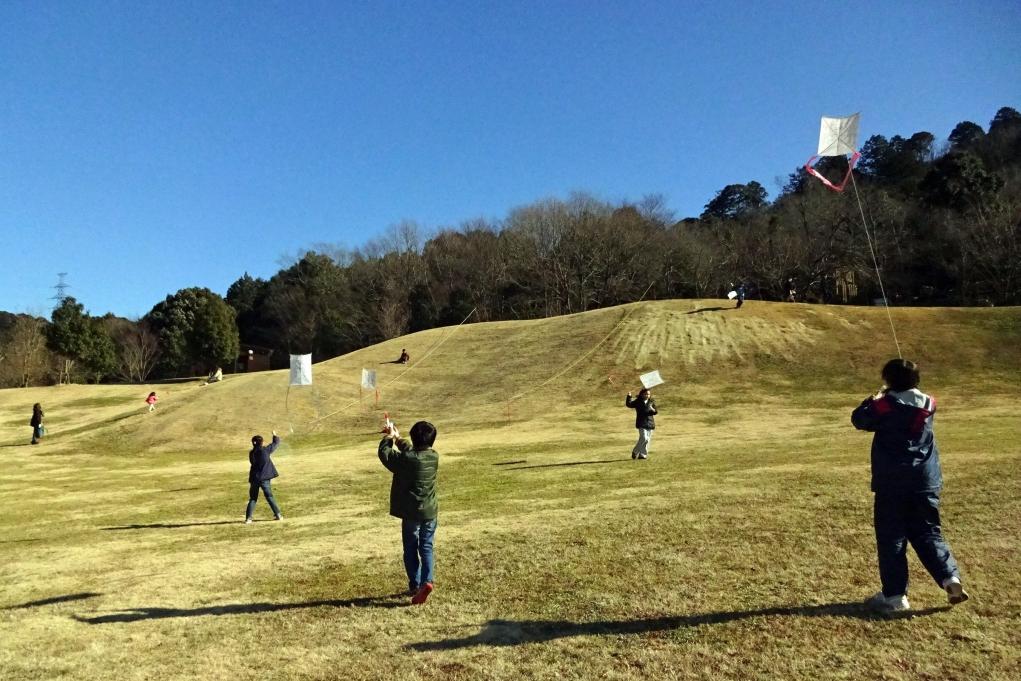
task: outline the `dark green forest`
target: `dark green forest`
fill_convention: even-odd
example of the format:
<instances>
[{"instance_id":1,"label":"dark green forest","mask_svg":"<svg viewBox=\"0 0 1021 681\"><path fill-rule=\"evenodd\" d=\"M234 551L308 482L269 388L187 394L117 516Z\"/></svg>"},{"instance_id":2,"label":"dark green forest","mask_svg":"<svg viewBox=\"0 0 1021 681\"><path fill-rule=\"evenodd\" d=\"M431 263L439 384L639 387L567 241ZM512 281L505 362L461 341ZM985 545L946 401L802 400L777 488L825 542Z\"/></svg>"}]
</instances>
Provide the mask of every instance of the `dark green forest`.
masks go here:
<instances>
[{"instance_id":1,"label":"dark green forest","mask_svg":"<svg viewBox=\"0 0 1021 681\"><path fill-rule=\"evenodd\" d=\"M661 197L653 195L636 202L611 203L585 194L542 200L513 209L501 221L479 219L428 233L411 221L390 227L383 236L354 249L324 243L302 254L268 280L242 275L223 295L193 287L169 295L140 320L90 316L81 302L66 298L48 320L0 312L0 385L15 386L72 381L134 381L195 375L218 366L234 371L239 353L255 347L275 367L286 365L288 353L312 353L316 362L410 332L462 322L538 318L588 310L645 299L722 297L739 282L745 285L751 299L869 305L882 300L861 216L868 226L890 305L1021 305L1021 113L1006 106L997 111L987 128L968 120L957 124L945 140L928 131L866 139L853 179L843 193L835 193L797 167L772 199L759 181L727 185L707 202L701 216L676 220ZM837 180L848 170L846 158L826 158L816 168Z\"/></svg>"}]
</instances>

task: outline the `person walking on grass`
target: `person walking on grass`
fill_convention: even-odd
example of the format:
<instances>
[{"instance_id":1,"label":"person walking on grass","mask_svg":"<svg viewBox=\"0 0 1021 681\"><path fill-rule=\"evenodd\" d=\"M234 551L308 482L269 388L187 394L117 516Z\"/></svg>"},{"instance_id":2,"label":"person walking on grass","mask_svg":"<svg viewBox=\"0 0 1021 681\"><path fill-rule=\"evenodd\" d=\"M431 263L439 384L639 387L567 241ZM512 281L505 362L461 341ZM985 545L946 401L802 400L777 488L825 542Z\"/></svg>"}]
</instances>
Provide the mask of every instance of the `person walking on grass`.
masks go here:
<instances>
[{"instance_id":1,"label":"person walking on grass","mask_svg":"<svg viewBox=\"0 0 1021 681\"><path fill-rule=\"evenodd\" d=\"M156 410L156 404L158 400L156 392L152 391L148 396L145 401L149 407L148 411L151 413Z\"/></svg>"},{"instance_id":2,"label":"person walking on grass","mask_svg":"<svg viewBox=\"0 0 1021 681\"><path fill-rule=\"evenodd\" d=\"M920 373L915 363L901 359L893 359L886 363L881 373L885 385L878 393L867 398L852 412L851 421L857 429L875 433L871 449L871 488L874 493L874 524L882 590L866 600L866 605L880 612L888 613L908 610L910 606L907 597L908 580L907 543L911 544L926 570L946 593L951 604L962 603L970 597L962 585L959 568L941 530L939 511L942 474L933 428L935 400L918 389Z\"/></svg>"},{"instance_id":3,"label":"person walking on grass","mask_svg":"<svg viewBox=\"0 0 1021 681\"><path fill-rule=\"evenodd\" d=\"M639 392L637 399L633 398L630 392L626 395L625 406L636 410L636 427L639 433L638 440L632 452L632 459L644 460L648 458L648 450L655 427L654 416L659 412L648 388L642 388Z\"/></svg>"},{"instance_id":4,"label":"person walking on grass","mask_svg":"<svg viewBox=\"0 0 1021 681\"><path fill-rule=\"evenodd\" d=\"M438 507L437 497L438 453L432 449L437 433L436 429L430 422L418 421L410 429L411 443L400 437L395 426L389 425L384 429L385 435L378 446L378 456L381 462L393 475L391 484L389 514L402 520L403 561L408 579L408 586L413 605L424 604L434 588L434 538L437 525Z\"/></svg>"},{"instance_id":5,"label":"person walking on grass","mask_svg":"<svg viewBox=\"0 0 1021 681\"><path fill-rule=\"evenodd\" d=\"M33 434L31 442L32 445L38 444L40 439L45 435L45 429L43 425L43 419L44 413L40 403L35 403L33 407L33 413L30 422L30 424L33 429Z\"/></svg>"},{"instance_id":6,"label":"person walking on grass","mask_svg":"<svg viewBox=\"0 0 1021 681\"><path fill-rule=\"evenodd\" d=\"M258 498L260 488L277 521L283 520L282 513L274 498L271 485L271 480L279 476L278 472L271 458L272 453L276 450L282 440L273 430L271 444L265 447L262 435L256 435L251 438L252 448L249 454L250 466L249 483L250 487L249 500L247 505L245 523L249 524L253 522L253 514Z\"/></svg>"}]
</instances>

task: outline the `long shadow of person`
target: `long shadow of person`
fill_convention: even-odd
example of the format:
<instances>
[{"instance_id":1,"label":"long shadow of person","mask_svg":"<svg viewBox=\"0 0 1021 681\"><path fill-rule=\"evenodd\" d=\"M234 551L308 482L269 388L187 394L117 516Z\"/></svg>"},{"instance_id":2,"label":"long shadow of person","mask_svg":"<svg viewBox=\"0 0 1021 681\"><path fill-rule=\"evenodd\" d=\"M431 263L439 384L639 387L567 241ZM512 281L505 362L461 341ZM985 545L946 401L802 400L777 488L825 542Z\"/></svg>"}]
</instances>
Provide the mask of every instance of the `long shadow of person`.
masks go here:
<instances>
[{"instance_id":1,"label":"long shadow of person","mask_svg":"<svg viewBox=\"0 0 1021 681\"><path fill-rule=\"evenodd\" d=\"M154 607L131 608L120 612L89 617L76 615L72 617L77 621L89 624L127 623L145 620L249 614L321 607L348 608L396 608L408 606L405 592L381 596L374 596L342 600L334 599L287 603L246 603L215 605L189 609Z\"/></svg>"},{"instance_id":2,"label":"long shadow of person","mask_svg":"<svg viewBox=\"0 0 1021 681\"><path fill-rule=\"evenodd\" d=\"M858 601L808 606L779 607L740 611L724 611L700 614L629 620L582 622L529 620L521 621L493 619L487 622L479 633L467 637L415 643L406 646L416 651L449 650L480 646L503 647L535 642L545 642L562 638L593 635L632 635L706 625L714 625L756 617L833 617L880 621L929 615L949 610L951 606L945 606L905 612L894 617L875 614Z\"/></svg>"}]
</instances>

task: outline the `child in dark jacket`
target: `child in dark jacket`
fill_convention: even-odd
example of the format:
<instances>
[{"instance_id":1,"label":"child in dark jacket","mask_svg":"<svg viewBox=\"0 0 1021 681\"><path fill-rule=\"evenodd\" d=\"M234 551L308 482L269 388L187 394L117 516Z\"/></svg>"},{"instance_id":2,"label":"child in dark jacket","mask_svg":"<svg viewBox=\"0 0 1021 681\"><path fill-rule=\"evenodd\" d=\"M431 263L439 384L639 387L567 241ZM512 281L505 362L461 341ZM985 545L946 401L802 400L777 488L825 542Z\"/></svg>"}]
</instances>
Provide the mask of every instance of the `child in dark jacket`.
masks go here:
<instances>
[{"instance_id":1,"label":"child in dark jacket","mask_svg":"<svg viewBox=\"0 0 1021 681\"><path fill-rule=\"evenodd\" d=\"M436 485L438 470L438 454L432 449L436 436L436 428L430 422L420 421L410 428L411 444L400 437L395 427L388 425L385 430L386 435L379 444L378 455L381 462L393 475L391 484L389 514L402 520L403 558L413 605L425 603L433 588L433 573L434 565L433 548L438 512Z\"/></svg>"},{"instance_id":2,"label":"child in dark jacket","mask_svg":"<svg viewBox=\"0 0 1021 681\"><path fill-rule=\"evenodd\" d=\"M858 429L875 433L871 450L871 487L874 494L874 522L882 590L866 601L870 607L885 612L908 610L910 606L907 599L908 573L906 551L909 541L924 566L940 587L946 591L951 604L961 603L969 598L962 585L958 566L941 532L939 506L942 483L941 467L933 430L935 399L918 390L920 374L914 362L894 358L883 367L882 375L885 385L877 394L867 398L851 413L852 424Z\"/></svg>"},{"instance_id":3,"label":"child in dark jacket","mask_svg":"<svg viewBox=\"0 0 1021 681\"><path fill-rule=\"evenodd\" d=\"M43 422L44 413L40 403L35 403L33 407L33 413L30 421L30 425L33 430L33 434L31 442L34 445L38 443L45 433Z\"/></svg>"},{"instance_id":4,"label":"child in dark jacket","mask_svg":"<svg viewBox=\"0 0 1021 681\"><path fill-rule=\"evenodd\" d=\"M258 498L259 490L261 489L277 521L281 521L283 517L272 493L271 480L279 475L272 461L271 456L281 442L280 437L273 431L271 444L264 447L264 441L261 435L252 436L252 449L249 454L250 466L249 482L250 486L249 501L247 505L245 524L253 523L253 514Z\"/></svg>"},{"instance_id":5,"label":"child in dark jacket","mask_svg":"<svg viewBox=\"0 0 1021 681\"><path fill-rule=\"evenodd\" d=\"M659 412L648 388L642 388L639 392L637 399L633 398L631 393L626 394L625 407L636 409L636 427L639 432L638 440L632 452L632 459L644 460L648 458L648 449L655 426L654 416Z\"/></svg>"}]
</instances>

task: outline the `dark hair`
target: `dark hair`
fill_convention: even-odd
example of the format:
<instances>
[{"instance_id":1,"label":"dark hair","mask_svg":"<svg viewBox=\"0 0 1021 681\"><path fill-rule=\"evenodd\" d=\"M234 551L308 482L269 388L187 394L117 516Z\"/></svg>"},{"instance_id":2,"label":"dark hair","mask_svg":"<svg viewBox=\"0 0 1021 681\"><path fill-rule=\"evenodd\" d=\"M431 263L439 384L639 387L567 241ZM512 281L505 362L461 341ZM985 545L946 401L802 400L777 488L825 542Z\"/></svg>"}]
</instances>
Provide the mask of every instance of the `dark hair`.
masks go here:
<instances>
[{"instance_id":1,"label":"dark hair","mask_svg":"<svg viewBox=\"0 0 1021 681\"><path fill-rule=\"evenodd\" d=\"M640 396L644 394L649 394L649 392L650 392L648 388L642 387L644 388L640 389L638 395Z\"/></svg>"},{"instance_id":2,"label":"dark hair","mask_svg":"<svg viewBox=\"0 0 1021 681\"><path fill-rule=\"evenodd\" d=\"M155 396L156 394L156 392L154 391L152 392L150 392L149 396Z\"/></svg>"},{"instance_id":3,"label":"dark hair","mask_svg":"<svg viewBox=\"0 0 1021 681\"><path fill-rule=\"evenodd\" d=\"M37 413L40 415L44 414L40 403L35 403L33 406L33 414Z\"/></svg>"},{"instance_id":4,"label":"dark hair","mask_svg":"<svg viewBox=\"0 0 1021 681\"><path fill-rule=\"evenodd\" d=\"M411 426L410 433L414 449L424 449L432 447L436 437L437 432L435 426L426 421L420 421Z\"/></svg>"},{"instance_id":5,"label":"dark hair","mask_svg":"<svg viewBox=\"0 0 1021 681\"><path fill-rule=\"evenodd\" d=\"M920 380L920 373L916 364L910 361L902 359L892 359L886 363L882 370L881 374L883 379L891 390L898 392L909 390L918 387Z\"/></svg>"},{"instance_id":6,"label":"dark hair","mask_svg":"<svg viewBox=\"0 0 1021 681\"><path fill-rule=\"evenodd\" d=\"M264 441L262 435L254 435L251 440L253 447L261 447Z\"/></svg>"}]
</instances>

